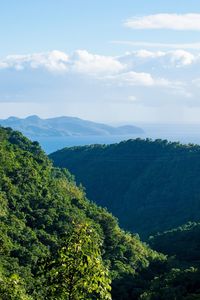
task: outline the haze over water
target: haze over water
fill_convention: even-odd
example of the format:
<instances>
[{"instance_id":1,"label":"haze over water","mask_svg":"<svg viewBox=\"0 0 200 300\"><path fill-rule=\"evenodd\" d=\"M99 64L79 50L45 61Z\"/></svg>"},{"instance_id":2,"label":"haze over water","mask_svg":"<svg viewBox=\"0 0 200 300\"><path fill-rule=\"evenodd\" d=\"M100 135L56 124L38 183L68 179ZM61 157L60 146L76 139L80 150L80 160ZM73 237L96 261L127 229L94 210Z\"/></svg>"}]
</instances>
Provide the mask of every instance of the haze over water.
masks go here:
<instances>
[{"instance_id":1,"label":"haze over water","mask_svg":"<svg viewBox=\"0 0 200 300\"><path fill-rule=\"evenodd\" d=\"M85 136L79 137L75 136L65 137L40 137L37 139L40 143L43 148L48 154L53 152L59 149L66 147L80 146L94 144L104 144L117 143L129 139L134 139L139 138L146 139L144 138L157 139L166 139L170 141L178 141L185 144L191 143L196 144L200 144L200 124L177 124L136 124L145 130L144 134L127 135L103 136Z\"/></svg>"}]
</instances>

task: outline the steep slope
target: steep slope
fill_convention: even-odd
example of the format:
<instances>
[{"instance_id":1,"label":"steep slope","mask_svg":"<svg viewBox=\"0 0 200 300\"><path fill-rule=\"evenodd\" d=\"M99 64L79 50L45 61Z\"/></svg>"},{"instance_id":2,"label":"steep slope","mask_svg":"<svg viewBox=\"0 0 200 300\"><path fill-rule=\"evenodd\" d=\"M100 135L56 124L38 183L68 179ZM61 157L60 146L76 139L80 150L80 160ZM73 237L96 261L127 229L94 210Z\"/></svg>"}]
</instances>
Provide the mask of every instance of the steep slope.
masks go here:
<instances>
[{"instance_id":1,"label":"steep slope","mask_svg":"<svg viewBox=\"0 0 200 300\"><path fill-rule=\"evenodd\" d=\"M150 243L153 248L166 254L170 256L175 256L177 260L189 265L193 264L193 266L200 265L200 223L190 222L177 228L167 231L158 234L150 238Z\"/></svg>"},{"instance_id":2,"label":"steep slope","mask_svg":"<svg viewBox=\"0 0 200 300\"><path fill-rule=\"evenodd\" d=\"M14 129L20 131L28 137L35 139L38 137L54 137L77 136L90 136L94 135L98 136L115 135L122 135L141 134L144 132L141 128L134 126L128 126L114 127L107 125L99 123L83 120L79 118L71 117L59 117L46 119L42 119L37 116L29 116L29 117L22 119L15 117L11 117L4 120L0 120L0 125Z\"/></svg>"},{"instance_id":3,"label":"steep slope","mask_svg":"<svg viewBox=\"0 0 200 300\"><path fill-rule=\"evenodd\" d=\"M161 275L159 279L153 279L150 290L146 293L144 299L186 299L191 300L196 299L200 299L200 223L190 222L178 227L150 237L149 241L151 246L158 251L160 251L172 257L168 260L173 260L174 268L167 273Z\"/></svg>"},{"instance_id":4,"label":"steep slope","mask_svg":"<svg viewBox=\"0 0 200 300\"><path fill-rule=\"evenodd\" d=\"M137 232L146 238L148 235L153 234L179 226L188 221L198 221L200 218L200 146L196 145L182 145L178 143L167 142L166 140L156 140L156 141L136 139L107 146L105 145L97 145L81 147L66 148L49 155L55 165L61 167L67 167L76 177L78 183L82 183L85 186L88 197L97 203L109 209L112 213L118 217L121 225L125 228L133 232Z\"/></svg>"},{"instance_id":5,"label":"steep slope","mask_svg":"<svg viewBox=\"0 0 200 300\"><path fill-rule=\"evenodd\" d=\"M126 233L119 228L116 219L105 210L88 201L85 196L83 190L75 185L73 178L67 170L61 170L53 167L50 161L40 148L37 142L31 142L20 133L7 129L0 128L0 241L0 278L1 282L0 293L0 299L70 299L68 286L72 287L74 293L83 293L87 296L74 295L72 299L109 299L109 282L111 277L113 290L113 299L139 299L140 296L149 285L151 280L161 271L158 267L155 271L155 265L163 266L167 263L164 256L157 253L141 242L137 236ZM76 277L75 283L70 286L68 281L70 269L67 268L71 265ZM134 285L136 278L140 284L140 288ZM75 261L79 263L75 269Z\"/></svg>"}]
</instances>

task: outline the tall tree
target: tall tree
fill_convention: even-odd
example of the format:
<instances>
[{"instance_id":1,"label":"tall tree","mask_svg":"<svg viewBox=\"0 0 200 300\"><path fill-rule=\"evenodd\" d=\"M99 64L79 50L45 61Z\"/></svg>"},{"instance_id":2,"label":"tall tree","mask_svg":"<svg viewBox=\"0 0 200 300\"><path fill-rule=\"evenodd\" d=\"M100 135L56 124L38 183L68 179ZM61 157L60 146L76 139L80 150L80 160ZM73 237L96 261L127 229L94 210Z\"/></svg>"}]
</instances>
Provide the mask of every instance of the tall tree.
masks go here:
<instances>
[{"instance_id":1,"label":"tall tree","mask_svg":"<svg viewBox=\"0 0 200 300\"><path fill-rule=\"evenodd\" d=\"M71 231L68 236L63 247L59 251L56 259L48 265L49 271L48 276L49 280L48 284L50 287L48 296L53 299L64 299L68 300L95 299L111 299L110 292L110 281L107 268L104 265L101 257L100 244L98 237L94 230L89 223L77 224L74 223Z\"/></svg>"}]
</instances>

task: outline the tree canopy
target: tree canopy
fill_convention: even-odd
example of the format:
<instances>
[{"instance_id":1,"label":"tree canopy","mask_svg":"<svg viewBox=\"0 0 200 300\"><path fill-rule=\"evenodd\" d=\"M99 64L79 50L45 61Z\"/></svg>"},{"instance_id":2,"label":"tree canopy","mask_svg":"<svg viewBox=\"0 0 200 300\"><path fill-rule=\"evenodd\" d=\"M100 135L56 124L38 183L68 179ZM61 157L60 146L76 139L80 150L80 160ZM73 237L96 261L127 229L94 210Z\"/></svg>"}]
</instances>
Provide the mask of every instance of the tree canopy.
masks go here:
<instances>
[{"instance_id":1,"label":"tree canopy","mask_svg":"<svg viewBox=\"0 0 200 300\"><path fill-rule=\"evenodd\" d=\"M101 206L106 207L118 218L121 226L125 229L130 231L139 233L141 237L147 239L149 235L154 235L158 232L172 229L189 221L198 222L200 214L200 178L199 174L200 166L200 146L191 144L185 145L178 143L165 140L147 140L136 139L122 142L117 144L107 145L95 145L79 147L65 148L50 155L55 165L59 167L67 167L75 176L78 183L82 183L86 189L87 196Z\"/></svg>"},{"instance_id":2,"label":"tree canopy","mask_svg":"<svg viewBox=\"0 0 200 300\"><path fill-rule=\"evenodd\" d=\"M117 219L105 209L88 200L82 186L77 186L72 175L67 170L54 167L37 142L32 142L19 133L8 129L0 128L0 300L41 300L45 299L72 300L90 299L137 300L185 300L200 299L200 276L198 255L199 245L199 223L190 223L176 229L153 236L149 241L152 248L164 252L164 254L159 253L152 249L146 244L141 242L139 236L130 232L126 232L119 227Z\"/></svg>"},{"instance_id":3,"label":"tree canopy","mask_svg":"<svg viewBox=\"0 0 200 300\"><path fill-rule=\"evenodd\" d=\"M120 294L125 297L124 290L119 283L128 277L128 285L131 286L130 290L134 289L133 283L143 269L151 273L151 265L155 263L166 264L166 257L152 250L145 244L141 242L138 236L125 232L119 228L117 220L106 210L87 200L83 188L76 185L73 176L65 169L54 168L52 164L37 142L31 142L20 133L9 129L0 128L0 255L0 261L1 299L44 299L48 297L55 299L82 299L110 299L110 291L113 299L117 299ZM142 287L136 298L142 293L149 281L144 278Z\"/></svg>"}]
</instances>

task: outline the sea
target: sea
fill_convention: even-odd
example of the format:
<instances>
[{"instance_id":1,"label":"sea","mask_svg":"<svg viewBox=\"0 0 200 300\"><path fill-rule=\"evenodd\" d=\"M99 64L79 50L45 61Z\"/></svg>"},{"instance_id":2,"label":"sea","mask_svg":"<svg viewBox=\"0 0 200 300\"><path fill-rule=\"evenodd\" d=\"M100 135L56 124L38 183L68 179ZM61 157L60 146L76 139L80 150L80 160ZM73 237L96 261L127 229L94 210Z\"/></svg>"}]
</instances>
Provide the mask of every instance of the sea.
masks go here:
<instances>
[{"instance_id":1,"label":"sea","mask_svg":"<svg viewBox=\"0 0 200 300\"><path fill-rule=\"evenodd\" d=\"M127 140L139 138L144 139L149 138L153 140L158 139L166 139L169 141L182 142L180 143L187 144L189 143L194 144L200 144L200 125L198 124L162 124L136 124L144 129L144 133L139 134L125 135L121 135L91 136L78 136L56 137L29 137L33 140L37 140L40 144L46 153L49 154L65 147L81 146L85 145L98 144L109 144L116 143Z\"/></svg>"}]
</instances>

